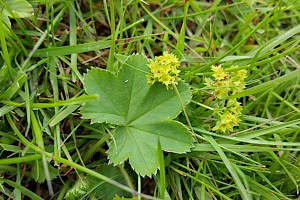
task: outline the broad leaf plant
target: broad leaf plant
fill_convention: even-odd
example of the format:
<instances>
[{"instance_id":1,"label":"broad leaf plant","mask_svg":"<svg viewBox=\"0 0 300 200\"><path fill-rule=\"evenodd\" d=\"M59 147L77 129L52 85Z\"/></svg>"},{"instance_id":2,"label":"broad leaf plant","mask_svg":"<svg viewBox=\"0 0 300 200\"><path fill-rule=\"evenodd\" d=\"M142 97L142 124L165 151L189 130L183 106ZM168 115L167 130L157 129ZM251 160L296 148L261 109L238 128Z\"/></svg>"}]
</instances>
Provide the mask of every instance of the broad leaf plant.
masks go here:
<instances>
[{"instance_id":1,"label":"broad leaf plant","mask_svg":"<svg viewBox=\"0 0 300 200\"><path fill-rule=\"evenodd\" d=\"M147 78L151 74L148 65L149 61L144 55L130 55L121 66L117 74L113 74L107 70L97 68L93 68L84 75L84 86L86 93L100 96L97 100L86 102L81 109L81 114L84 119L90 119L92 123L107 123L115 125L109 146L108 155L110 162L116 165L122 163L128 159L133 169L139 174L143 176L155 174L159 166L157 147L159 141L163 150L167 152L180 153L189 152L193 144L193 138L191 132L181 123L174 120L180 113L185 105L189 103L192 95L188 85L181 80L175 86L178 93L159 82L149 84Z\"/></svg>"}]
</instances>

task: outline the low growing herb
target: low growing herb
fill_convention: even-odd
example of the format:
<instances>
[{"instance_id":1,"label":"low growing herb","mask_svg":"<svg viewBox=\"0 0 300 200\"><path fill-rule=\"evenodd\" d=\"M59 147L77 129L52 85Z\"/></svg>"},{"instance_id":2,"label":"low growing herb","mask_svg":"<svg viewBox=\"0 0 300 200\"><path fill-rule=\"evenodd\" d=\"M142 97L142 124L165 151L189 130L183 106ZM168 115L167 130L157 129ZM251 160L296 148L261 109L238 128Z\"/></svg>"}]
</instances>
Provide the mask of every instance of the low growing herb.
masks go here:
<instances>
[{"instance_id":1,"label":"low growing herb","mask_svg":"<svg viewBox=\"0 0 300 200\"><path fill-rule=\"evenodd\" d=\"M149 176L155 173L159 166L158 160L157 145L159 140L163 151L178 153L189 152L191 147L193 147L193 140L191 132L181 123L172 119L178 116L182 109L181 101L185 105L189 103L191 99L191 92L189 86L182 81L179 81L177 87L181 98L180 100L174 90L166 90L171 85L158 83L148 84L146 75L150 73L148 65L148 59L142 55L132 55L127 58L116 75L106 70L94 68L87 72L84 77L84 86L87 94L95 94L99 96L98 100L86 102L81 109L83 119L91 119L91 123L102 123L104 122L116 125L116 127L113 131L113 137L109 145L108 156L111 164L119 164L128 159L132 167L135 171L143 176L147 175Z\"/></svg>"}]
</instances>

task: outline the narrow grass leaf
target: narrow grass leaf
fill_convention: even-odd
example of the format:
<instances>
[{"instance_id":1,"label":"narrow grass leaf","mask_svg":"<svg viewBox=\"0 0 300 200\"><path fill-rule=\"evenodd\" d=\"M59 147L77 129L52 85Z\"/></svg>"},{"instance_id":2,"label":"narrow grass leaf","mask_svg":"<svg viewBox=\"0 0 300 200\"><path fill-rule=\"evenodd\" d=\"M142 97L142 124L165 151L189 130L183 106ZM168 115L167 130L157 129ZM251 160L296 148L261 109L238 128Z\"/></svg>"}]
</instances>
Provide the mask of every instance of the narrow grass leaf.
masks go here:
<instances>
[{"instance_id":1,"label":"narrow grass leaf","mask_svg":"<svg viewBox=\"0 0 300 200\"><path fill-rule=\"evenodd\" d=\"M56 125L63 120L72 114L74 111L80 107L80 105L71 105L67 107L59 112L50 120L49 125L51 127L55 126Z\"/></svg>"},{"instance_id":2,"label":"narrow grass leaf","mask_svg":"<svg viewBox=\"0 0 300 200\"><path fill-rule=\"evenodd\" d=\"M3 8L1 8L0 11L0 29L1 33L0 35L1 49L1 53L5 62L5 64L8 68L8 69L11 74L12 68L11 63L11 59L8 52L8 48L5 36L7 35L9 30L7 30L5 23L4 25L5 21L8 21L10 24L10 22L7 16L5 18L1 16L6 16L4 15L3 14ZM3 19L7 18L5 19L8 19L4 21L4 23L3 24Z\"/></svg>"},{"instance_id":3,"label":"narrow grass leaf","mask_svg":"<svg viewBox=\"0 0 300 200\"><path fill-rule=\"evenodd\" d=\"M14 81L10 86L0 97L0 99L8 100L12 98L19 90L24 84L27 79L27 78L26 74L23 74L21 73L14 78Z\"/></svg>"},{"instance_id":4,"label":"narrow grass leaf","mask_svg":"<svg viewBox=\"0 0 300 200\"><path fill-rule=\"evenodd\" d=\"M158 140L158 146L157 155L159 166L159 171L160 169L159 175L160 173L159 180L159 189L160 197L161 199L165 199L166 185L166 177L165 164L164 157L162 149L159 138Z\"/></svg>"},{"instance_id":5,"label":"narrow grass leaf","mask_svg":"<svg viewBox=\"0 0 300 200\"><path fill-rule=\"evenodd\" d=\"M246 54L246 56L249 56L254 57L257 53L262 54L263 54L267 52L279 45L280 45L287 40L300 32L300 25L298 25L284 32L284 33L277 36L270 40L265 44L261 47L253 50Z\"/></svg>"},{"instance_id":6,"label":"narrow grass leaf","mask_svg":"<svg viewBox=\"0 0 300 200\"><path fill-rule=\"evenodd\" d=\"M280 167L281 165L282 167L283 168L285 172L288 176L292 182L295 186L297 190L297 194L299 194L299 186L297 182L298 182L293 176L290 172L285 166L274 152L269 152L270 154L277 163L279 163Z\"/></svg>"},{"instance_id":7,"label":"narrow grass leaf","mask_svg":"<svg viewBox=\"0 0 300 200\"><path fill-rule=\"evenodd\" d=\"M232 176L233 179L237 185L237 187L241 194L242 199L247 200L252 198L249 195L249 191L246 190L238 175L236 171L227 157L220 147L218 143L213 139L213 137L206 135L204 135L204 137L216 150L223 161L226 167Z\"/></svg>"},{"instance_id":8,"label":"narrow grass leaf","mask_svg":"<svg viewBox=\"0 0 300 200\"><path fill-rule=\"evenodd\" d=\"M62 163L75 168L76 169L86 173L97 178L117 187L118 187L124 190L132 193L136 195L138 195L139 193L132 189L115 181L114 180L96 172L95 171L85 167L73 162L47 152L45 152L45 154L48 158L52 159L57 162ZM15 125L10 115L8 113L6 116L8 120L9 123L14 131L20 139L25 145L27 145L33 149L37 152L42 153L41 149L40 149L27 140L19 131ZM140 193L141 196L146 199L158 199L149 195L141 194ZM4 160L6 161L2 164L5 164L5 162L10 162L10 160ZM41 156L41 154L38 155Z\"/></svg>"},{"instance_id":9,"label":"narrow grass leaf","mask_svg":"<svg viewBox=\"0 0 300 200\"><path fill-rule=\"evenodd\" d=\"M54 102L59 100L59 88L57 75L58 69L57 65L59 65L59 62L57 57L50 57L49 60L48 65L49 73L50 73L49 77L52 88L52 93ZM60 131L59 127L55 127L53 132L54 138L54 154L60 156L61 154L61 142ZM77 67L75 67L71 64L72 73L74 73L78 72ZM54 107L54 111L55 115L58 114L59 107ZM80 78L82 76L78 76L80 80ZM54 163L57 165L58 165L58 163Z\"/></svg>"},{"instance_id":10,"label":"narrow grass leaf","mask_svg":"<svg viewBox=\"0 0 300 200\"><path fill-rule=\"evenodd\" d=\"M19 163L28 162L41 159L42 156L39 154L32 154L34 155L22 156L23 157L8 158L0 159L0 165L6 165L15 164Z\"/></svg>"},{"instance_id":11,"label":"narrow grass leaf","mask_svg":"<svg viewBox=\"0 0 300 200\"><path fill-rule=\"evenodd\" d=\"M33 53L33 57L39 57L60 56L69 55L71 54L88 52L93 51L97 51L102 49L111 48L111 44L112 42L113 41L110 40L106 41L102 41L92 42L70 46L54 47L52 47L41 49L36 50L34 54ZM143 39L150 38L155 36L160 35L160 33L158 34L144 35L131 38L118 39L116 45L123 45L126 43L130 43L142 40Z\"/></svg>"},{"instance_id":12,"label":"narrow grass leaf","mask_svg":"<svg viewBox=\"0 0 300 200\"><path fill-rule=\"evenodd\" d=\"M21 147L13 145L1 143L0 142L0 146L4 149L2 150L9 151L15 153L21 153L25 151L21 148ZM26 151L27 153L29 152L27 151Z\"/></svg>"},{"instance_id":13,"label":"narrow grass leaf","mask_svg":"<svg viewBox=\"0 0 300 200\"><path fill-rule=\"evenodd\" d=\"M289 107L295 111L299 113L300 113L300 109L293 105L293 103L291 103L284 99L275 92L272 92L273 97L274 96L287 106Z\"/></svg>"},{"instance_id":14,"label":"narrow grass leaf","mask_svg":"<svg viewBox=\"0 0 300 200\"><path fill-rule=\"evenodd\" d=\"M44 145L43 134L40 128L40 126L38 122L34 112L31 109L31 113L32 129L33 129L36 142L37 146L43 150L44 150Z\"/></svg>"},{"instance_id":15,"label":"narrow grass leaf","mask_svg":"<svg viewBox=\"0 0 300 200\"><path fill-rule=\"evenodd\" d=\"M174 170L176 172L181 175L183 175L192 179L196 182L201 184L202 185L203 185L223 198L227 200L232 200L231 198L221 192L220 191L220 190L213 187L209 184L205 182L204 182L198 178L196 178L190 174L188 173L186 173L172 166L169 167ZM173 178L172 179L173 181Z\"/></svg>"},{"instance_id":16,"label":"narrow grass leaf","mask_svg":"<svg viewBox=\"0 0 300 200\"><path fill-rule=\"evenodd\" d=\"M36 194L32 192L23 186L16 183L7 179L0 178L0 181L4 182L11 186L12 187L17 189L21 191L21 193L27 196L32 199L39 200L43 200L43 198L42 198Z\"/></svg>"},{"instance_id":17,"label":"narrow grass leaf","mask_svg":"<svg viewBox=\"0 0 300 200\"><path fill-rule=\"evenodd\" d=\"M140 4L141 6L145 11L155 22L159 24L159 26L166 30L167 33L171 35L177 40L178 40L178 36L170 29L165 25L154 15L144 6L142 2Z\"/></svg>"},{"instance_id":18,"label":"narrow grass leaf","mask_svg":"<svg viewBox=\"0 0 300 200\"><path fill-rule=\"evenodd\" d=\"M33 149L38 152L40 152L40 149L32 143L25 138L20 132L17 128L12 119L11 115L8 112L6 115L7 122L8 121L10 126L11 126L12 129L19 138L22 143Z\"/></svg>"},{"instance_id":19,"label":"narrow grass leaf","mask_svg":"<svg viewBox=\"0 0 300 200\"><path fill-rule=\"evenodd\" d=\"M214 133L200 128L194 128L195 131L205 134L226 139L228 141L244 142L245 143L254 144L267 145L272 146L276 145L281 146L293 146L297 147L300 146L300 142L279 142L273 141L261 140L245 139L237 137L228 136ZM295 150L297 150L296 148Z\"/></svg>"},{"instance_id":20,"label":"narrow grass leaf","mask_svg":"<svg viewBox=\"0 0 300 200\"><path fill-rule=\"evenodd\" d=\"M115 5L114 1L109 1L110 5L110 24L111 38L112 36L110 43L110 48L108 60L108 64L107 69L112 72L114 68L114 58L115 54L116 38L115 21Z\"/></svg>"},{"instance_id":21,"label":"narrow grass leaf","mask_svg":"<svg viewBox=\"0 0 300 200\"><path fill-rule=\"evenodd\" d=\"M178 57L180 61L184 52L185 42L186 23L187 15L189 7L189 1L187 1L186 3L185 1L184 10L184 16L182 24L180 31L179 37L177 41L176 47L179 52Z\"/></svg>"},{"instance_id":22,"label":"narrow grass leaf","mask_svg":"<svg viewBox=\"0 0 300 200\"><path fill-rule=\"evenodd\" d=\"M249 37L250 37L259 29L270 21L271 18L270 17L272 13L268 13L264 18L257 26L244 37L243 38L241 41L228 51L221 56L221 57L214 59L210 62L204 66L193 71L195 73L196 73L208 68L217 63L221 60L227 56L232 54L233 53L247 41Z\"/></svg>"},{"instance_id":23,"label":"narrow grass leaf","mask_svg":"<svg viewBox=\"0 0 300 200\"><path fill-rule=\"evenodd\" d=\"M43 134L40 127L35 114L32 110L31 113L32 128L35 134L35 136L36 142L38 146L42 151L42 160L44 172L47 183L48 188L50 196L53 196L54 194L52 185L50 175L47 161L46 156L44 152L45 150L44 145Z\"/></svg>"},{"instance_id":24,"label":"narrow grass leaf","mask_svg":"<svg viewBox=\"0 0 300 200\"><path fill-rule=\"evenodd\" d=\"M286 123L284 122L278 121L278 119L268 119L260 117L253 116L247 115L242 115L242 120L244 120L254 122L267 124L274 125L282 125ZM300 128L300 126L294 125L290 125L292 126L288 127L296 130L299 130Z\"/></svg>"},{"instance_id":25,"label":"narrow grass leaf","mask_svg":"<svg viewBox=\"0 0 300 200\"><path fill-rule=\"evenodd\" d=\"M300 69L298 69L290 73L284 75L280 77L275 79L258 85L251 88L245 90L241 92L234 95L232 95L228 98L238 98L247 96L259 93L270 89L271 88L275 87L292 79L300 76Z\"/></svg>"},{"instance_id":26,"label":"narrow grass leaf","mask_svg":"<svg viewBox=\"0 0 300 200\"><path fill-rule=\"evenodd\" d=\"M28 55L25 61L23 62L21 67L23 68L27 66L28 63L31 58L35 53L38 49L42 43L43 43L47 36L49 36L50 31L52 28L52 27L57 25L63 17L63 13L64 14L67 7L63 7L59 13L57 15L52 24L54 26L50 26L43 34L36 43L33 48ZM43 57L47 57L50 55L46 55Z\"/></svg>"},{"instance_id":27,"label":"narrow grass leaf","mask_svg":"<svg viewBox=\"0 0 300 200\"><path fill-rule=\"evenodd\" d=\"M16 108L15 106L7 105L2 105L0 108L0 117L1 117L10 112Z\"/></svg>"},{"instance_id":28,"label":"narrow grass leaf","mask_svg":"<svg viewBox=\"0 0 300 200\"><path fill-rule=\"evenodd\" d=\"M83 96L75 97L70 99L54 101L53 103L31 103L31 108L47 108L56 107L72 105L81 104L85 102L86 102L99 99L99 96L97 95L81 95Z\"/></svg>"},{"instance_id":29,"label":"narrow grass leaf","mask_svg":"<svg viewBox=\"0 0 300 200\"><path fill-rule=\"evenodd\" d=\"M297 148L281 148L273 147L261 146L242 144L244 145L231 144L227 144L219 143L225 152L229 151L229 150L237 152L257 152L276 151L282 150L293 151L297 151ZM216 151L216 149L210 144L194 144L194 146L191 150L191 152L201 152Z\"/></svg>"},{"instance_id":30,"label":"narrow grass leaf","mask_svg":"<svg viewBox=\"0 0 300 200\"><path fill-rule=\"evenodd\" d=\"M257 194L257 196L263 196L264 198L270 200L268 199L277 200L281 200L281 198L279 198L274 195L272 190L259 183L251 178L252 177L247 176L248 181L250 184L251 189L255 191ZM286 198L286 196L283 197Z\"/></svg>"},{"instance_id":31,"label":"narrow grass leaf","mask_svg":"<svg viewBox=\"0 0 300 200\"><path fill-rule=\"evenodd\" d=\"M76 17L74 9L74 2L70 1L68 2L69 6L69 12L70 34L69 43L70 41L70 46L76 45L77 43L77 32ZM73 66L77 66L77 54L71 54L71 65ZM72 81L75 82L76 78L74 71L72 71Z\"/></svg>"},{"instance_id":32,"label":"narrow grass leaf","mask_svg":"<svg viewBox=\"0 0 300 200\"><path fill-rule=\"evenodd\" d=\"M248 131L244 133L237 136L238 137L245 139L250 139L255 138L271 133L273 133L277 131L281 130L285 128L291 127L300 123L300 119L296 120L294 120L292 121L286 122L283 124L272 126L264 129L260 129L256 131Z\"/></svg>"},{"instance_id":33,"label":"narrow grass leaf","mask_svg":"<svg viewBox=\"0 0 300 200\"><path fill-rule=\"evenodd\" d=\"M144 198L146 199L150 199L157 200L157 198L144 194L136 192L138 191L133 190L127 186L123 185L116 181L101 174L93 170L86 167L80 165L71 161L65 159L48 153L47 157L48 155L51 159L51 156L53 156L52 159L60 163L63 163L85 173L89 174L89 175L106 182L125 191L129 192L135 195L139 195Z\"/></svg>"}]
</instances>

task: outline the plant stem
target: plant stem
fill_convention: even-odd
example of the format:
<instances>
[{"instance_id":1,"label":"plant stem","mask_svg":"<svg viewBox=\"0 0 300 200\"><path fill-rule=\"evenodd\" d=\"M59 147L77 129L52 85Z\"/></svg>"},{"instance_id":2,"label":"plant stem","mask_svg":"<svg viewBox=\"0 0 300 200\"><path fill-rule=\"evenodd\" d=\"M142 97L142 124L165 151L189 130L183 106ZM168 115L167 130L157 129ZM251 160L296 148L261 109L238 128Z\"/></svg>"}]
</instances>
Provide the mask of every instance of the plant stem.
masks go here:
<instances>
[{"instance_id":1,"label":"plant stem","mask_svg":"<svg viewBox=\"0 0 300 200\"><path fill-rule=\"evenodd\" d=\"M193 135L195 135L194 131L190 122L189 118L185 109L185 107L182 101L180 94L176 85L174 84L173 83L173 87L178 97L183 110L184 115L187 121L189 127Z\"/></svg>"},{"instance_id":2,"label":"plant stem","mask_svg":"<svg viewBox=\"0 0 300 200\"><path fill-rule=\"evenodd\" d=\"M191 100L191 102L203 107L213 111L215 111L215 109L206 105L203 104L195 101L193 100Z\"/></svg>"}]
</instances>

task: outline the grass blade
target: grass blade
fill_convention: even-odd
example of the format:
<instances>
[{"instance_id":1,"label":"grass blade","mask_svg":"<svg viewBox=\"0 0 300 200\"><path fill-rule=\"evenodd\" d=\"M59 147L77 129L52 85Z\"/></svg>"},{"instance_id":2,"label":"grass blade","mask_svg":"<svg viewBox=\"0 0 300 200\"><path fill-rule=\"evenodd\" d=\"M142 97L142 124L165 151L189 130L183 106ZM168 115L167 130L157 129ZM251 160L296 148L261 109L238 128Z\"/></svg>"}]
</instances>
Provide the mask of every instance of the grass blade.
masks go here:
<instances>
[{"instance_id":1,"label":"grass blade","mask_svg":"<svg viewBox=\"0 0 300 200\"><path fill-rule=\"evenodd\" d=\"M230 162L225 154L218 144L213 138L213 137L206 135L204 135L204 137L216 150L223 161L228 170L232 176L233 179L237 185L239 191L240 191L242 199L247 200L252 199L250 195L250 191L247 191L244 186L231 162Z\"/></svg>"}]
</instances>

